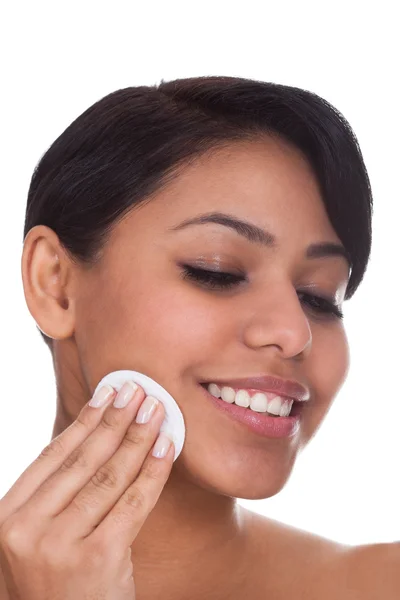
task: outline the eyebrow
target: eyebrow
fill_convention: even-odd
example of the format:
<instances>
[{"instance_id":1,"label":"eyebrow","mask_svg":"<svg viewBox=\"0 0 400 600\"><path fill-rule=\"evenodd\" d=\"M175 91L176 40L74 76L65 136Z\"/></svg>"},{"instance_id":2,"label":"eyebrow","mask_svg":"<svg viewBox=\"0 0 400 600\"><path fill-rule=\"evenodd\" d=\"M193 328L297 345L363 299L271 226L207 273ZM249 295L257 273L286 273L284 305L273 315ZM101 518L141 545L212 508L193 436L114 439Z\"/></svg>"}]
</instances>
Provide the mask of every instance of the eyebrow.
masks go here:
<instances>
[{"instance_id":1,"label":"eyebrow","mask_svg":"<svg viewBox=\"0 0 400 600\"><path fill-rule=\"evenodd\" d=\"M225 213L215 212L199 215L193 218L187 219L175 226L169 228L167 231L179 231L193 225L212 223L229 227L252 243L258 244L269 248L273 248L277 246L277 241L275 236L271 233L247 221L242 220ZM305 258L312 259L339 256L344 257L348 263L350 268L352 268L352 262L348 251L340 244L329 242L320 242L309 245L305 252Z\"/></svg>"}]
</instances>

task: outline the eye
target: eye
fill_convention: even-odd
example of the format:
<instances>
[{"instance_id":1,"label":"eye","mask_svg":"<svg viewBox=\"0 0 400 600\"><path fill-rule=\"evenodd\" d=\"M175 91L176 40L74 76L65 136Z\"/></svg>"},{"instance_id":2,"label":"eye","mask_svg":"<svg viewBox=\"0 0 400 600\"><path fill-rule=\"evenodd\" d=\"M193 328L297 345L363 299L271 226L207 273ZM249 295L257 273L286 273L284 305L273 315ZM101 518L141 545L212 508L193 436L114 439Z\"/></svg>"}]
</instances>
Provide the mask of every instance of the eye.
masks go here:
<instances>
[{"instance_id":1,"label":"eye","mask_svg":"<svg viewBox=\"0 0 400 600\"><path fill-rule=\"evenodd\" d=\"M219 290L228 289L247 279L245 277L225 272L206 270L192 267L188 265L183 265L184 274L183 279L187 279L194 280L205 285L210 288Z\"/></svg>"},{"instance_id":2,"label":"eye","mask_svg":"<svg viewBox=\"0 0 400 600\"><path fill-rule=\"evenodd\" d=\"M300 291L299 295L308 297L309 299L307 302L310 307L318 312L325 314L329 317L334 318L343 319L344 315L342 311L339 306L329 299L320 296L312 295Z\"/></svg>"},{"instance_id":3,"label":"eye","mask_svg":"<svg viewBox=\"0 0 400 600\"><path fill-rule=\"evenodd\" d=\"M184 264L183 266L183 279L192 280L213 290L227 290L239 285L241 282L246 281L246 277L242 275L238 275L230 273L218 271L213 271L197 268ZM299 295L306 298L306 303L312 311L322 314L328 318L332 318L343 319L343 311L331 299L320 296L313 295L299 291Z\"/></svg>"}]
</instances>

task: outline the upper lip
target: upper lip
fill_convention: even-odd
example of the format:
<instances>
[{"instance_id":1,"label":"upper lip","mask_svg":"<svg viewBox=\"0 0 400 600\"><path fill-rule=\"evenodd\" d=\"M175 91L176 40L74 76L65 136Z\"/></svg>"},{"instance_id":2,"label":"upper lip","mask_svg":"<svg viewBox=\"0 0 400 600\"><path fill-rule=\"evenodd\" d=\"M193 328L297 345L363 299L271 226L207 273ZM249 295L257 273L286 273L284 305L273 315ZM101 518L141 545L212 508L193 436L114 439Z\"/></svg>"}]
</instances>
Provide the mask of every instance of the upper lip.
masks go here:
<instances>
[{"instance_id":1,"label":"upper lip","mask_svg":"<svg viewBox=\"0 0 400 600\"><path fill-rule=\"evenodd\" d=\"M310 397L310 391L298 382L293 380L288 380L275 376L263 375L261 376L254 376L235 379L223 380L214 379L210 381L220 386L228 386L233 388L248 389L254 388L262 391L275 393L278 395L299 401L308 401Z\"/></svg>"}]
</instances>

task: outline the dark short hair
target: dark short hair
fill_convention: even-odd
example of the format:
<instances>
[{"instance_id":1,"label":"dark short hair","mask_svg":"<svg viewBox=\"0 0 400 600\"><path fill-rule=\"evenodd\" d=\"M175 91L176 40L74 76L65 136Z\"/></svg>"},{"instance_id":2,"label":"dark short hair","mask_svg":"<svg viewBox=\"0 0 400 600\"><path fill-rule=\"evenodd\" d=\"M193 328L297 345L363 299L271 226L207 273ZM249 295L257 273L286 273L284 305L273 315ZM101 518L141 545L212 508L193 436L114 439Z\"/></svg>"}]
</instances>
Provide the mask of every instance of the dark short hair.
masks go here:
<instances>
[{"instance_id":1,"label":"dark short hair","mask_svg":"<svg viewBox=\"0 0 400 600\"><path fill-rule=\"evenodd\" d=\"M72 260L89 267L97 261L115 225L128 213L162 189L199 155L226 145L231 141L250 140L267 135L277 136L294 145L305 155L314 172L331 224L348 252L352 268L345 299L352 296L364 277L371 251L371 223L373 203L369 178L355 133L343 115L327 101L314 93L296 87L236 77L205 76L164 81L157 85L129 87L112 92L96 102L73 121L45 152L34 169L28 193L24 231L24 239L30 228L41 224L50 227L58 236L63 247ZM38 329L51 350L53 341Z\"/></svg>"}]
</instances>

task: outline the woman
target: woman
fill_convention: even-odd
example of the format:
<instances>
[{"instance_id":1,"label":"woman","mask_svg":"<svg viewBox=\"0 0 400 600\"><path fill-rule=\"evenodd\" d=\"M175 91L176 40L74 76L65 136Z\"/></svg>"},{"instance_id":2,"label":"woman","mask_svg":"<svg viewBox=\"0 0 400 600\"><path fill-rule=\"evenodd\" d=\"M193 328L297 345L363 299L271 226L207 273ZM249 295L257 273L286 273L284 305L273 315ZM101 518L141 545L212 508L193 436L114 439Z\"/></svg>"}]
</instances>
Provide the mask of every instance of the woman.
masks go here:
<instances>
[{"instance_id":1,"label":"woman","mask_svg":"<svg viewBox=\"0 0 400 600\"><path fill-rule=\"evenodd\" d=\"M354 548L296 529L238 507L235 498L258 499L274 496L284 487L299 453L315 434L346 377L350 360L342 315L343 301L352 297L363 278L370 255L372 199L368 175L353 131L343 116L319 96L297 88L231 77L199 77L119 90L98 101L74 121L44 154L35 170L28 195L22 262L23 285L27 304L52 355L58 392L53 441L1 500L1 562L9 597L30 600L53 598L172 599L352 598L363 592L373 598L396 597L400 588L388 571L399 563L395 544ZM164 414L161 402L148 423L134 422L146 393L141 388L124 409L113 407L114 391L100 409L87 406L96 385L108 372L124 369L137 370L155 379L175 398L185 418L186 438L180 458L173 463L173 444L162 459L151 455ZM291 416L265 416L264 409L271 409L276 393L291 398Z\"/></svg>"}]
</instances>

